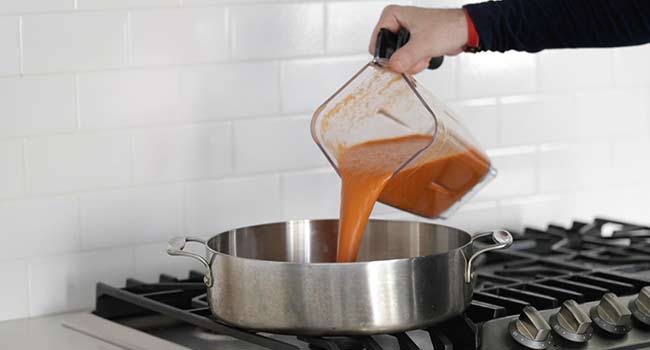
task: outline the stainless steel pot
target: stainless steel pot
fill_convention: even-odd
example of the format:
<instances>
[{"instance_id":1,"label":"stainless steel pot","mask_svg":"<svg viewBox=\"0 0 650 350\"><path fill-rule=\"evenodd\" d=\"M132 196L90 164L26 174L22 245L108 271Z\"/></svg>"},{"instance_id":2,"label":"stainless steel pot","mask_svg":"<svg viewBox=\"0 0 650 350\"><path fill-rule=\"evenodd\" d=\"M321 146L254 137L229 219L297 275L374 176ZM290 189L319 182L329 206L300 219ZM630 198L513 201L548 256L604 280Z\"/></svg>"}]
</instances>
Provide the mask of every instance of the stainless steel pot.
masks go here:
<instances>
[{"instance_id":1,"label":"stainless steel pot","mask_svg":"<svg viewBox=\"0 0 650 350\"><path fill-rule=\"evenodd\" d=\"M488 251L508 247L512 242L512 236L507 231L499 230L475 235L450 227L425 223L371 220L367 226L357 263L335 263L338 220L299 220L241 228L221 233L206 241L195 238L175 238L169 241L168 254L188 256L199 260L206 268L205 280L210 307L215 317L229 324L268 332L313 335L360 334L389 333L425 327L462 313L471 301L473 280L472 263L477 256ZM187 242L199 242L207 247L206 257L183 250ZM494 244L475 248L474 243L477 238L491 235Z\"/></svg>"}]
</instances>

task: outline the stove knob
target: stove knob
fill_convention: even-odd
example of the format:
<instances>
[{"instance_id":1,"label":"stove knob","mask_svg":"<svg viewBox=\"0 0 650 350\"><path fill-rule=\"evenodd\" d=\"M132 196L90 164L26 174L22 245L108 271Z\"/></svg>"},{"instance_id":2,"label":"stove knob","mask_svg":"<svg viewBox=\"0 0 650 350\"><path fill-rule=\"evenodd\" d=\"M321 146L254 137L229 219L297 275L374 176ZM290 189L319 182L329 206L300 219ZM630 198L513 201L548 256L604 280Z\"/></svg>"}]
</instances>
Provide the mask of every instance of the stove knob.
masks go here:
<instances>
[{"instance_id":1,"label":"stove knob","mask_svg":"<svg viewBox=\"0 0 650 350\"><path fill-rule=\"evenodd\" d=\"M531 306L526 306L522 311L518 319L512 321L509 326L510 333L514 340L528 348L533 349L545 349L550 346L552 338L551 333L551 328L538 310Z\"/></svg>"},{"instance_id":2,"label":"stove knob","mask_svg":"<svg viewBox=\"0 0 650 350\"><path fill-rule=\"evenodd\" d=\"M614 293L606 293L602 298L597 306L592 307L590 314L592 320L597 326L606 332L615 335L623 335L627 333L631 330L631 312L619 299Z\"/></svg>"},{"instance_id":3,"label":"stove knob","mask_svg":"<svg viewBox=\"0 0 650 350\"><path fill-rule=\"evenodd\" d=\"M632 314L637 320L646 325L650 326L650 286L641 289L639 293L637 298L631 301L628 306Z\"/></svg>"},{"instance_id":4,"label":"stove knob","mask_svg":"<svg viewBox=\"0 0 650 350\"><path fill-rule=\"evenodd\" d=\"M593 333L593 329L591 320L586 312L582 310L578 303L573 300L567 300L562 305L558 313L551 316L549 322L554 331L563 338L572 342L580 343L588 341L591 337Z\"/></svg>"}]
</instances>

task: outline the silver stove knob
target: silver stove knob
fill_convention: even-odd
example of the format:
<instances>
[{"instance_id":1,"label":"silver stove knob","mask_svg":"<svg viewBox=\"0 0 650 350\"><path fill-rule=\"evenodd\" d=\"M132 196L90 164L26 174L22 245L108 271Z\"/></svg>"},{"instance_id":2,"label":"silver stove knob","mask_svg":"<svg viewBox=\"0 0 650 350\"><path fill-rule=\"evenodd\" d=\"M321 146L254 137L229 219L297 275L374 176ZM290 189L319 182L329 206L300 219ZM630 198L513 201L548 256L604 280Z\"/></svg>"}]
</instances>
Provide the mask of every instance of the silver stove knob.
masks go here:
<instances>
[{"instance_id":1,"label":"silver stove knob","mask_svg":"<svg viewBox=\"0 0 650 350\"><path fill-rule=\"evenodd\" d=\"M591 320L588 314L583 310L581 308L577 302L573 300L567 300L562 305L559 311L555 314L551 316L549 321L551 326L556 333L563 338L572 342L580 343L588 341L593 336L593 329Z\"/></svg>"},{"instance_id":2,"label":"silver stove knob","mask_svg":"<svg viewBox=\"0 0 650 350\"><path fill-rule=\"evenodd\" d=\"M642 288L637 297L637 298L631 301L628 306L632 314L637 320L646 325L650 327L650 286Z\"/></svg>"},{"instance_id":3,"label":"silver stove knob","mask_svg":"<svg viewBox=\"0 0 650 350\"><path fill-rule=\"evenodd\" d=\"M590 311L591 318L597 326L606 332L615 335L622 335L628 333L631 329L631 312L620 300L614 293L606 293L601 299L599 304L593 307Z\"/></svg>"},{"instance_id":4,"label":"silver stove knob","mask_svg":"<svg viewBox=\"0 0 650 350\"><path fill-rule=\"evenodd\" d=\"M538 310L531 306L526 306L522 311L518 318L510 323L509 328L510 333L514 340L528 348L533 349L547 349L551 344L552 339L551 332L551 328Z\"/></svg>"}]
</instances>

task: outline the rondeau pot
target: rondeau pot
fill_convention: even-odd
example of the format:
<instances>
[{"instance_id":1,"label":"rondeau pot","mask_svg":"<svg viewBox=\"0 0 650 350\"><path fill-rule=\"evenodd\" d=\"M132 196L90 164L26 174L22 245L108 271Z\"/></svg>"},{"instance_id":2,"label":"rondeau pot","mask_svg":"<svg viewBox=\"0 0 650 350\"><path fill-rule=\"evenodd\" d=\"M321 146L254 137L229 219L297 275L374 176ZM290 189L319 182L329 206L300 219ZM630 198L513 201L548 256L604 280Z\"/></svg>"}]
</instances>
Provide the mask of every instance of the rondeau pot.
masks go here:
<instances>
[{"instance_id":1,"label":"rondeau pot","mask_svg":"<svg viewBox=\"0 0 650 350\"><path fill-rule=\"evenodd\" d=\"M512 243L512 235L503 229L472 235L464 231L447 226L416 222L371 220L366 228L357 263L336 263L337 236L338 220L297 220L235 229L215 235L207 241L195 238L173 238L169 243L168 254L188 256L200 261L206 269L205 282L211 311L218 320L236 326L267 332L309 335L360 335L398 332L430 326L462 313L471 301L474 278L472 263L478 256L488 251L506 248ZM205 256L184 250L188 242L197 242L207 247ZM477 246L477 238L491 236L493 244Z\"/></svg>"}]
</instances>

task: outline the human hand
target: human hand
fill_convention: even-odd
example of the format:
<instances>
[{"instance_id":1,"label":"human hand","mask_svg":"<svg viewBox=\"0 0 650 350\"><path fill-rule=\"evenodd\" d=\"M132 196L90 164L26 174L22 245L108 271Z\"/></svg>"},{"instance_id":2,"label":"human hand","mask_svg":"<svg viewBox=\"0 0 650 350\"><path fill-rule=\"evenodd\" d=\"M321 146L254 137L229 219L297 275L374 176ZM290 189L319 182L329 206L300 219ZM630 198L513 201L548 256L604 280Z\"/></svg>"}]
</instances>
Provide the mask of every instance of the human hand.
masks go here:
<instances>
[{"instance_id":1,"label":"human hand","mask_svg":"<svg viewBox=\"0 0 650 350\"><path fill-rule=\"evenodd\" d=\"M396 51L389 60L389 68L399 73L406 73L415 74L427 68L429 61L432 57L447 55L456 55L462 52L464 47L467 43L468 37L467 22L464 11L460 9L434 9L406 6L389 5L385 7L372 35L369 50L370 54L374 54L378 32L382 28L386 28L392 32L397 32L401 27L405 27L411 33L410 38L406 45Z\"/></svg>"}]
</instances>

